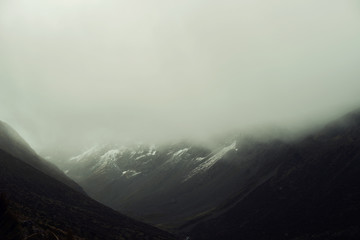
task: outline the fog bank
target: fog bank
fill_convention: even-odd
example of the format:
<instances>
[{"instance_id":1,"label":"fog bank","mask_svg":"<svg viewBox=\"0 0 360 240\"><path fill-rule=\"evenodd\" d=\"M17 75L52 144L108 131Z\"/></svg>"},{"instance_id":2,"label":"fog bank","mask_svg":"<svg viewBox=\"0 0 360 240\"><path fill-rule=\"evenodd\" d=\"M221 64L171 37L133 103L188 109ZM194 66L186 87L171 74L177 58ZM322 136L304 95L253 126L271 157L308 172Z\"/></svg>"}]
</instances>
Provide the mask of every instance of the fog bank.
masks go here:
<instances>
[{"instance_id":1,"label":"fog bank","mask_svg":"<svg viewBox=\"0 0 360 240\"><path fill-rule=\"evenodd\" d=\"M104 141L162 141L175 138L190 137L199 138L233 129L246 129L273 125L290 129L303 129L309 126L320 124L360 106L360 3L355 0L250 0L232 1L192 0L176 1L154 0L71 0L59 1L37 0L5 0L0 2L0 119L7 122L20 132L37 151L78 146Z\"/></svg>"}]
</instances>

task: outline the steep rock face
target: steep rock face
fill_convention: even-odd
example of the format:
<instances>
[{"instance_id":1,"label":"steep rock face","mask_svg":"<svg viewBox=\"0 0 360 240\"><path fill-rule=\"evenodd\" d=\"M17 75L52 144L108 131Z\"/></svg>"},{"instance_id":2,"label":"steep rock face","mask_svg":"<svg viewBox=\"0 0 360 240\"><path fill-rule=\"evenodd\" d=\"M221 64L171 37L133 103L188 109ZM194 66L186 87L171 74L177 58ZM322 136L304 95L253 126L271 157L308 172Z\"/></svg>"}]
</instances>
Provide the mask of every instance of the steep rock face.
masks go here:
<instances>
[{"instance_id":1,"label":"steep rock face","mask_svg":"<svg viewBox=\"0 0 360 240\"><path fill-rule=\"evenodd\" d=\"M198 221L196 226L189 232L193 239L341 239L358 239L360 235L360 221L358 217L360 213L360 155L360 114L356 112L348 115L341 119L326 126L323 130L296 143L291 148L279 153L278 160L281 164L276 174L248 194L239 191L238 196L232 199L224 206L220 206L215 210L213 215Z\"/></svg>"},{"instance_id":2,"label":"steep rock face","mask_svg":"<svg viewBox=\"0 0 360 240\"><path fill-rule=\"evenodd\" d=\"M1 150L0 151L0 193L6 193L10 200L12 211L25 223L35 226L38 230L45 231L51 230L60 236L70 230L76 236L90 240L95 239L151 239L156 240L175 239L172 235L140 222L131 219L95 201L83 194L58 181L19 159Z\"/></svg>"},{"instance_id":3,"label":"steep rock face","mask_svg":"<svg viewBox=\"0 0 360 240\"><path fill-rule=\"evenodd\" d=\"M78 191L83 192L82 188L76 183L68 177L59 169L54 165L38 156L34 150L30 146L16 131L7 124L1 121L0 122L0 149L5 151L29 164L35 168L64 183Z\"/></svg>"}]
</instances>

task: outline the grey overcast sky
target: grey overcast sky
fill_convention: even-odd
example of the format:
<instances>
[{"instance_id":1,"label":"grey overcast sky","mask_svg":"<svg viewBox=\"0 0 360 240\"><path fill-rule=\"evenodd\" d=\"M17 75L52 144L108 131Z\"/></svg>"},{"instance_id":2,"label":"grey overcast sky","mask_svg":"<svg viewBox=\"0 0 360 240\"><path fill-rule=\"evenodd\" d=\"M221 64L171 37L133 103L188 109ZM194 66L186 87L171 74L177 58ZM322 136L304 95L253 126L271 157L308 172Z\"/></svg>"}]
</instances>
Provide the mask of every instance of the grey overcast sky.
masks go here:
<instances>
[{"instance_id":1,"label":"grey overcast sky","mask_svg":"<svg viewBox=\"0 0 360 240\"><path fill-rule=\"evenodd\" d=\"M245 129L255 126L274 125L290 128L299 128L323 122L360 106L360 0L183 0L179 1L155 0L0 0L0 119L7 122L19 131L36 150L111 140L142 140L146 141L189 136L197 137L234 128Z\"/></svg>"}]
</instances>

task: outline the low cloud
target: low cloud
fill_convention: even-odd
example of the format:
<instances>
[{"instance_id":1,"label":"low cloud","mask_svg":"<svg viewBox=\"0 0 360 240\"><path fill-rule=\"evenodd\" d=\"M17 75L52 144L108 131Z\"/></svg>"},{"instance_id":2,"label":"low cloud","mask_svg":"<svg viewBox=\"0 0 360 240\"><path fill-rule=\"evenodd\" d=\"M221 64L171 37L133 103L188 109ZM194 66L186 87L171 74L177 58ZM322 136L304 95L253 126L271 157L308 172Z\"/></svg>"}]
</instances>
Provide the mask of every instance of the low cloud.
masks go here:
<instances>
[{"instance_id":1,"label":"low cloud","mask_svg":"<svg viewBox=\"0 0 360 240\"><path fill-rule=\"evenodd\" d=\"M294 129L319 124L359 106L360 102L360 67L360 9L357 1L301 0L273 0L213 1L197 0L176 2L160 0L115 1L85 0L66 1L26 0L15 1L5 0L0 3L0 118L17 128L37 150L92 144L97 141L123 141L132 140L155 141L186 137L201 137L234 129L247 129L258 126L273 125Z\"/></svg>"}]
</instances>

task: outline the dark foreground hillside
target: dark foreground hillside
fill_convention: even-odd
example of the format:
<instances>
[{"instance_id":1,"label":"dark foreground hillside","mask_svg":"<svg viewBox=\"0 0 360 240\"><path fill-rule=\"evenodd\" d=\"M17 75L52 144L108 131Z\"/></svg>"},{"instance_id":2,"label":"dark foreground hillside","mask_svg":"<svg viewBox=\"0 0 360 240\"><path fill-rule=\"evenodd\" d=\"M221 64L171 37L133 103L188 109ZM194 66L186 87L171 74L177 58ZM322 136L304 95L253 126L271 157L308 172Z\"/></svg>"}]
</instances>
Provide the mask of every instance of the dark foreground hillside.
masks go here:
<instances>
[{"instance_id":1,"label":"dark foreground hillside","mask_svg":"<svg viewBox=\"0 0 360 240\"><path fill-rule=\"evenodd\" d=\"M243 239L247 240L278 239L360 239L360 119L360 113L352 113L340 120L329 125L322 131L294 144L291 148L282 152L278 157L281 164L276 174L246 196L240 188L239 194L225 205L217 209L206 219L200 220L199 224L191 230L190 234L194 240L204 239Z\"/></svg>"},{"instance_id":2,"label":"dark foreground hillside","mask_svg":"<svg viewBox=\"0 0 360 240\"><path fill-rule=\"evenodd\" d=\"M38 232L40 235L49 232L57 237L61 239L66 239L69 232L73 233L75 239L99 239L103 240L122 239L175 239L172 235L150 226L136 221L118 213L111 209L102 205L83 194L52 178L24 162L1 150L0 151L0 192L6 194L9 199L10 210L0 216L0 234L5 234L7 228L14 232L10 234L8 239L15 239L16 232L20 231L24 234L30 234L29 231ZM7 240L6 235L0 235L1 240ZM20 225L15 225L17 220ZM10 227L7 225L10 220Z\"/></svg>"},{"instance_id":3,"label":"dark foreground hillside","mask_svg":"<svg viewBox=\"0 0 360 240\"><path fill-rule=\"evenodd\" d=\"M0 121L0 148L11 155L16 157L26 163L57 180L67 185L76 190L85 193L79 185L69 178L60 170L53 164L40 157L30 146L11 126L4 122Z\"/></svg>"}]
</instances>

